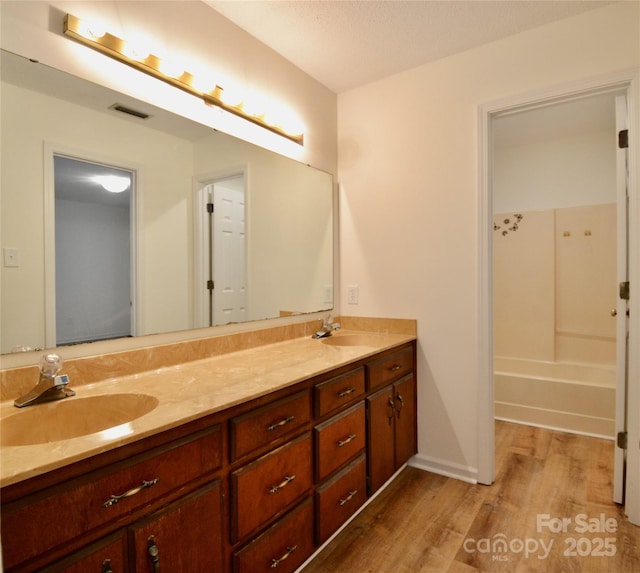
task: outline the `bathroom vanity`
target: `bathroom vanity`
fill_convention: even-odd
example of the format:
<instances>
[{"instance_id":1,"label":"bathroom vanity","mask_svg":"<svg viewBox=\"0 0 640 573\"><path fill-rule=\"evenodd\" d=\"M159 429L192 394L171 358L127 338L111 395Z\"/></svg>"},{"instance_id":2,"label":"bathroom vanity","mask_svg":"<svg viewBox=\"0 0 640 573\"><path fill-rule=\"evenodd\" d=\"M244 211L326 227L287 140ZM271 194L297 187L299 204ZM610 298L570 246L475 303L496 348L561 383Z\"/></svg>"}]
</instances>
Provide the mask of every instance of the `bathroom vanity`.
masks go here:
<instances>
[{"instance_id":1,"label":"bathroom vanity","mask_svg":"<svg viewBox=\"0 0 640 573\"><path fill-rule=\"evenodd\" d=\"M256 573L271 570L293 572L339 529L416 451L416 341L411 335L341 332L325 340L296 339L79 387L73 400L124 392L154 395L159 405L124 426L130 434L109 438L105 431L58 442L3 446L2 533L4 567L7 573L22 571L106 572L145 571ZM20 416L27 408L7 415ZM28 408L55 408L54 404Z\"/></svg>"}]
</instances>

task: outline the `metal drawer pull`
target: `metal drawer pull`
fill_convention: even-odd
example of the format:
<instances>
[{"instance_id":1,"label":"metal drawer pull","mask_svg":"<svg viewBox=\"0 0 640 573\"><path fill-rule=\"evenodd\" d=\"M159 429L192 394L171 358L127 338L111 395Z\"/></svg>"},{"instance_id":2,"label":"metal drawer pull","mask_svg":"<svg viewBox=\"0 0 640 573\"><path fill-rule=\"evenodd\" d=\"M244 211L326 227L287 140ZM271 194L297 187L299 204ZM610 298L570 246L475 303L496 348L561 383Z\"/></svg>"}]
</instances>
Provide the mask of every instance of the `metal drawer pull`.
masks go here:
<instances>
[{"instance_id":1,"label":"metal drawer pull","mask_svg":"<svg viewBox=\"0 0 640 573\"><path fill-rule=\"evenodd\" d=\"M101 573L113 573L111 566L111 560L109 559L105 559L102 564L102 569Z\"/></svg>"},{"instance_id":2,"label":"metal drawer pull","mask_svg":"<svg viewBox=\"0 0 640 573\"><path fill-rule=\"evenodd\" d=\"M289 557L293 552L297 550L297 546L287 547L287 552L281 557L278 559L272 559L271 566L269 566L273 569L277 568L280 564L283 561Z\"/></svg>"},{"instance_id":3,"label":"metal drawer pull","mask_svg":"<svg viewBox=\"0 0 640 573\"><path fill-rule=\"evenodd\" d=\"M343 506L348 502L357 494L357 490L354 490L349 492L347 497L343 499L340 499L339 504L341 506Z\"/></svg>"},{"instance_id":4,"label":"metal drawer pull","mask_svg":"<svg viewBox=\"0 0 640 573\"><path fill-rule=\"evenodd\" d=\"M287 485L294 480L295 480L296 476L292 475L293 476L285 476L284 480L279 484L277 485L271 486L269 489L269 493L274 494L272 493L276 493L279 491Z\"/></svg>"},{"instance_id":5,"label":"metal drawer pull","mask_svg":"<svg viewBox=\"0 0 640 573\"><path fill-rule=\"evenodd\" d=\"M351 434L346 438L337 442L338 447L343 447L356 438L357 434Z\"/></svg>"},{"instance_id":6,"label":"metal drawer pull","mask_svg":"<svg viewBox=\"0 0 640 573\"><path fill-rule=\"evenodd\" d=\"M401 365L397 365L397 364L395 365L390 367L389 369L390 371L394 372L400 369L401 367Z\"/></svg>"},{"instance_id":7,"label":"metal drawer pull","mask_svg":"<svg viewBox=\"0 0 640 573\"><path fill-rule=\"evenodd\" d=\"M287 424L291 422L295 419L295 416L288 416L279 422L271 424L267 427L267 431L272 431Z\"/></svg>"},{"instance_id":8,"label":"metal drawer pull","mask_svg":"<svg viewBox=\"0 0 640 573\"><path fill-rule=\"evenodd\" d=\"M404 405L404 401L402 396L401 394L397 394L397 399L399 403L399 407L398 405L397 410L398 417L400 417L400 414L402 409Z\"/></svg>"},{"instance_id":9,"label":"metal drawer pull","mask_svg":"<svg viewBox=\"0 0 640 573\"><path fill-rule=\"evenodd\" d=\"M105 502L101 505L105 508L107 508L118 503L121 499L125 498L130 497L137 494L143 490L151 487L155 485L160 481L158 477L154 479L149 481L144 480L140 485L136 487L131 489L120 495L113 495Z\"/></svg>"},{"instance_id":10,"label":"metal drawer pull","mask_svg":"<svg viewBox=\"0 0 640 573\"><path fill-rule=\"evenodd\" d=\"M356 389L352 387L353 388L349 388L338 393L338 397L342 398L356 391Z\"/></svg>"}]
</instances>

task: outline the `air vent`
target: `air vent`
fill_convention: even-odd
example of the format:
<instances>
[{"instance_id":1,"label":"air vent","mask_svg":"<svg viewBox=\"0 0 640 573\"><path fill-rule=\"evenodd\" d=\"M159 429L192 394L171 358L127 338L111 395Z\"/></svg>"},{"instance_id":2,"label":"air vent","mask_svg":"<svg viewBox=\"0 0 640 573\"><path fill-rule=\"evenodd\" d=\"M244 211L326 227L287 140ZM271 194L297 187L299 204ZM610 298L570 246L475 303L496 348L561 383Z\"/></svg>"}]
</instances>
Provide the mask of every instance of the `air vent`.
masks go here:
<instances>
[{"instance_id":1,"label":"air vent","mask_svg":"<svg viewBox=\"0 0 640 573\"><path fill-rule=\"evenodd\" d=\"M117 103L110 106L110 109L120 112L128 114L142 119L147 119L151 116L149 114L135 110Z\"/></svg>"}]
</instances>

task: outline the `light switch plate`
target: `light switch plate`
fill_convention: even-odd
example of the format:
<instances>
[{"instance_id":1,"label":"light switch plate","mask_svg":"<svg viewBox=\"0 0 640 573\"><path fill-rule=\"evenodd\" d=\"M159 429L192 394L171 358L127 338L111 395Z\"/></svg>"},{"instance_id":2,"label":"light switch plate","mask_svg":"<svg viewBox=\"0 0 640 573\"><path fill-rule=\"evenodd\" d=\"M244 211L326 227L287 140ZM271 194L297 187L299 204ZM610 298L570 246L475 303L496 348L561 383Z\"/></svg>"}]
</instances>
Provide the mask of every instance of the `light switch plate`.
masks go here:
<instances>
[{"instance_id":1,"label":"light switch plate","mask_svg":"<svg viewBox=\"0 0 640 573\"><path fill-rule=\"evenodd\" d=\"M19 256L18 249L13 247L3 247L3 263L4 267L19 267Z\"/></svg>"}]
</instances>

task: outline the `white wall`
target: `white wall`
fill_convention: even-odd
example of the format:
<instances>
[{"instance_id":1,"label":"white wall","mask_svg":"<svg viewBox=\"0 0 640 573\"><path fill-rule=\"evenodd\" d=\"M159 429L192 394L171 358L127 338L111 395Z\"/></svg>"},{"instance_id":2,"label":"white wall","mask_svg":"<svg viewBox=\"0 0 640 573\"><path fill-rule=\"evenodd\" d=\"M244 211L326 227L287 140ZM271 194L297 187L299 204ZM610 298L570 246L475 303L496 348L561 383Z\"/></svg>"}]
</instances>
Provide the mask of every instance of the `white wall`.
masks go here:
<instances>
[{"instance_id":1,"label":"white wall","mask_svg":"<svg viewBox=\"0 0 640 573\"><path fill-rule=\"evenodd\" d=\"M474 480L478 466L477 413L479 374L479 275L478 104L640 65L638 38L638 3L624 2L596 10L577 17L554 23L402 73L340 95L338 100L341 261L340 289L344 299L347 285L360 285L360 306L343 306L342 311L361 316L413 317L418 319L419 453L424 465Z\"/></svg>"},{"instance_id":2,"label":"white wall","mask_svg":"<svg viewBox=\"0 0 640 573\"><path fill-rule=\"evenodd\" d=\"M616 201L616 186L615 123L611 130L579 135L575 135L527 144L494 148L493 213L500 213L558 208L611 203Z\"/></svg>"}]
</instances>

